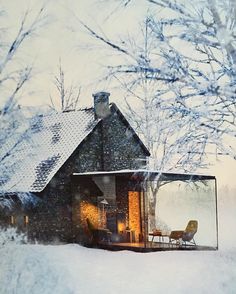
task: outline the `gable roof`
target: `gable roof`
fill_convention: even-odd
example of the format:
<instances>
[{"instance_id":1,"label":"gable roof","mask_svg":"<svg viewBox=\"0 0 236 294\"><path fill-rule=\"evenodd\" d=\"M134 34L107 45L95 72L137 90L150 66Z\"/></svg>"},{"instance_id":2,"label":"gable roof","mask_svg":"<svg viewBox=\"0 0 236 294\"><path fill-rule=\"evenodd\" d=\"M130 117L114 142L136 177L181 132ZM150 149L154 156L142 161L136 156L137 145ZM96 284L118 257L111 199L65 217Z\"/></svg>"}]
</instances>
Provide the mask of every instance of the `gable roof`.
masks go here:
<instances>
[{"instance_id":1,"label":"gable roof","mask_svg":"<svg viewBox=\"0 0 236 294\"><path fill-rule=\"evenodd\" d=\"M42 191L52 178L73 152L80 144L92 131L99 121L100 120L94 120L94 113L92 108L88 110L83 110L59 113L35 118L31 124L30 139L24 138L18 147L16 152L13 152L12 160L14 161L14 171L9 180L0 185L0 190L10 192L38 192Z\"/></svg>"},{"instance_id":2,"label":"gable roof","mask_svg":"<svg viewBox=\"0 0 236 294\"><path fill-rule=\"evenodd\" d=\"M94 108L82 110L58 113L45 116L39 116L33 119L30 130L30 138L25 136L21 142L17 147L17 151L13 149L10 159L15 168L8 181L0 183L0 192L41 192L51 180L56 173L82 142L94 129L102 119L94 119ZM132 132L133 136L144 151L147 156L151 155L147 149L124 116L115 104L111 102L110 106L111 112L116 112L125 125Z\"/></svg>"}]
</instances>

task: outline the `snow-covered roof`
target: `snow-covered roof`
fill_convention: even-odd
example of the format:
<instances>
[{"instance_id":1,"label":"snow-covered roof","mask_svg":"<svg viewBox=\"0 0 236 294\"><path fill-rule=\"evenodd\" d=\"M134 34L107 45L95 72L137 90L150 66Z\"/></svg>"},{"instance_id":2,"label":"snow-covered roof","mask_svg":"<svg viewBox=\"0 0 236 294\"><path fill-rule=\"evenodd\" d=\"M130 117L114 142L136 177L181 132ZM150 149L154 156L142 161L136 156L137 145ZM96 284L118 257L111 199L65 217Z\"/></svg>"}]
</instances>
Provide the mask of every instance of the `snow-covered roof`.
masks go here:
<instances>
[{"instance_id":1,"label":"snow-covered roof","mask_svg":"<svg viewBox=\"0 0 236 294\"><path fill-rule=\"evenodd\" d=\"M38 192L42 191L52 178L73 152L95 127L99 121L94 119L94 113L92 108L83 110L59 113L35 118L31 125L31 129L29 137L25 136L19 145L18 143L17 152L12 151L10 159L14 164L14 169L8 181L0 185L0 191L15 192Z\"/></svg>"},{"instance_id":2,"label":"snow-covered roof","mask_svg":"<svg viewBox=\"0 0 236 294\"><path fill-rule=\"evenodd\" d=\"M113 175L132 175L143 174L149 178L152 177L161 176L165 178L182 178L183 180L188 179L215 179L215 176L197 173L170 172L157 170L139 169L122 169L124 170L104 171L98 171L79 173L73 173L73 176L95 176L102 175L106 176Z\"/></svg>"}]
</instances>

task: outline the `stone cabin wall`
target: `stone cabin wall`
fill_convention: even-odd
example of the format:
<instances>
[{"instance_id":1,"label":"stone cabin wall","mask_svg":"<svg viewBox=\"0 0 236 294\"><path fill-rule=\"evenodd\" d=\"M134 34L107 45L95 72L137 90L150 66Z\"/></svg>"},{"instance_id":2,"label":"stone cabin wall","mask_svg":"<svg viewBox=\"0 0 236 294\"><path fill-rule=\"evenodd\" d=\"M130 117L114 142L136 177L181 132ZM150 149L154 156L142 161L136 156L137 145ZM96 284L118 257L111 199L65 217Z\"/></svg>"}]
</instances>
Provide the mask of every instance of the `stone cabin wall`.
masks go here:
<instances>
[{"instance_id":1,"label":"stone cabin wall","mask_svg":"<svg viewBox=\"0 0 236 294\"><path fill-rule=\"evenodd\" d=\"M134 169L143 167L143 159L148 155L138 142L127 125L113 108L111 115L100 122L94 130L80 145L56 174L44 190L37 195L43 200L37 207L27 212L30 217L30 221L28 227L28 234L31 239L36 239L47 242L60 241L67 242L80 241L82 236L78 237L78 234L85 234L82 228L74 226L72 221L73 215L80 213L75 208L80 199L77 186L72 184L72 180L71 176L74 172L78 172L125 169Z\"/></svg>"},{"instance_id":2,"label":"stone cabin wall","mask_svg":"<svg viewBox=\"0 0 236 294\"><path fill-rule=\"evenodd\" d=\"M74 238L73 234L72 219L72 204L76 192L72 186L71 179L72 172L84 172L94 170L101 170L101 133L98 125L93 132L85 139L56 174L43 191L37 194L42 201L36 208L28 212L30 215L30 222L28 228L28 233L31 239L38 239L42 241L49 242L55 241L72 242Z\"/></svg>"},{"instance_id":3,"label":"stone cabin wall","mask_svg":"<svg viewBox=\"0 0 236 294\"><path fill-rule=\"evenodd\" d=\"M126 120L120 112L115 105L111 107L111 115L103 120L103 145L104 170L106 171L126 169L135 169L144 168L146 165L146 158L148 155L138 140L134 132L131 128Z\"/></svg>"}]
</instances>

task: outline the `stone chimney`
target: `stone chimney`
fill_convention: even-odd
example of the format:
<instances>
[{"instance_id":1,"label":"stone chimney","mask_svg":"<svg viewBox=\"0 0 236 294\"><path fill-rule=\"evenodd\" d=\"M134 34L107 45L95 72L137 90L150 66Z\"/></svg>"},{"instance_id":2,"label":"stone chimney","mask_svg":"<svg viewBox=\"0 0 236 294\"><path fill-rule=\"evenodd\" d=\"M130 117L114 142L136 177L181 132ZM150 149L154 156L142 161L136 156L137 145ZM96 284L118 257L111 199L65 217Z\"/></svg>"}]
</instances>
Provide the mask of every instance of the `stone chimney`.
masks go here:
<instances>
[{"instance_id":1,"label":"stone chimney","mask_svg":"<svg viewBox=\"0 0 236 294\"><path fill-rule=\"evenodd\" d=\"M94 101L94 109L95 119L99 118L103 118L107 117L110 113L109 103L109 99L110 93L104 92L99 92L94 94L93 93Z\"/></svg>"}]
</instances>

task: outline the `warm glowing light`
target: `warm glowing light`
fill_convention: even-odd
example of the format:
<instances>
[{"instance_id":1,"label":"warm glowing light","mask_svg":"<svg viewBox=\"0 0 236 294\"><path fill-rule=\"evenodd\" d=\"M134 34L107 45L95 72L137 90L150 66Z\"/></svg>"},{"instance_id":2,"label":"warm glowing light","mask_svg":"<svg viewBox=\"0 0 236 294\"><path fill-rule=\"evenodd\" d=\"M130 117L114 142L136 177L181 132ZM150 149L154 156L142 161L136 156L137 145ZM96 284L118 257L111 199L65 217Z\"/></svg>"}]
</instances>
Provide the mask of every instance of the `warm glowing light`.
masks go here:
<instances>
[{"instance_id":1,"label":"warm glowing light","mask_svg":"<svg viewBox=\"0 0 236 294\"><path fill-rule=\"evenodd\" d=\"M104 198L101 202L100 200L100 205L102 205L101 209L99 211L99 226L100 228L104 228L105 229L107 225L106 207L108 204L107 200Z\"/></svg>"},{"instance_id":2,"label":"warm glowing light","mask_svg":"<svg viewBox=\"0 0 236 294\"><path fill-rule=\"evenodd\" d=\"M29 218L26 214L24 217L24 225L28 225L29 221Z\"/></svg>"},{"instance_id":3,"label":"warm glowing light","mask_svg":"<svg viewBox=\"0 0 236 294\"><path fill-rule=\"evenodd\" d=\"M13 225L16 223L15 217L11 215L10 218L10 224Z\"/></svg>"},{"instance_id":4,"label":"warm glowing light","mask_svg":"<svg viewBox=\"0 0 236 294\"><path fill-rule=\"evenodd\" d=\"M139 192L134 191L130 191L128 192L129 206L129 227L133 232L134 230L135 237L135 239L136 243L139 239L140 234L141 236L141 225L140 206L140 196Z\"/></svg>"},{"instance_id":5,"label":"warm glowing light","mask_svg":"<svg viewBox=\"0 0 236 294\"><path fill-rule=\"evenodd\" d=\"M86 201L81 201L80 206L80 213L81 225L82 223L85 227L87 224L86 219L88 218L94 227L98 227L99 211L98 207L93 204Z\"/></svg>"},{"instance_id":6,"label":"warm glowing light","mask_svg":"<svg viewBox=\"0 0 236 294\"><path fill-rule=\"evenodd\" d=\"M119 233L123 233L125 231L126 227L125 223L121 221L118 221L118 231Z\"/></svg>"}]
</instances>

